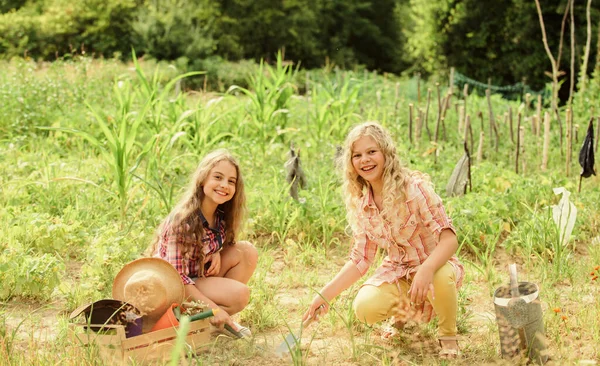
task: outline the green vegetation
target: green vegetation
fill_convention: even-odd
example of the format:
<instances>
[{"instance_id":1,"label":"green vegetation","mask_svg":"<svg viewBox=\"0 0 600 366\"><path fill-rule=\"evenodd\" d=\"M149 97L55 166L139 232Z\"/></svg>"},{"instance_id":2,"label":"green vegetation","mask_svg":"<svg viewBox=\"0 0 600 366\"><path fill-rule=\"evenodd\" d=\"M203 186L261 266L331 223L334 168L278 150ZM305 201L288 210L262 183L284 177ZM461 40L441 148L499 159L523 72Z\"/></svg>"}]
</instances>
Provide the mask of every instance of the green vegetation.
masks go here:
<instances>
[{"instance_id":1,"label":"green vegetation","mask_svg":"<svg viewBox=\"0 0 600 366\"><path fill-rule=\"evenodd\" d=\"M103 364L87 350L70 346L64 314L85 302L110 297L113 278L124 264L140 256L150 241L157 225L169 210L202 155L216 147L226 147L239 157L247 184L249 215L243 235L260 249L259 265L250 285L253 290L251 305L240 314L240 321L252 328L261 349L275 349L290 329L297 330L302 313L316 290L338 270L350 247L334 156L350 125L375 118L392 131L406 165L429 173L458 229L461 257L468 270L460 301L459 322L465 364L493 363L499 356L497 328L493 319L492 295L495 288L508 281L507 263L517 261L522 280L539 283L552 359L559 364L598 359L600 324L599 284L589 274L600 264L599 233L600 226L598 177L585 179L579 194L576 156L593 109L599 111L598 77L591 80L587 93L576 95L573 121L580 132L573 141L569 176L566 172L566 143L561 151L557 120L551 119L549 166L542 172L543 122L539 134L532 133L536 106L492 96L490 100L499 138L490 130L487 99L472 93L465 102L475 140L470 147L472 158L472 191L462 197L447 197L444 188L463 151L464 121L458 115L465 103L461 90L453 93L439 129L436 84L422 80L327 68L309 72L292 67L279 56L273 64L261 62L243 85L223 85L224 94L182 90L181 83L204 78L169 65L147 61L124 64L114 60L95 60L79 56L49 64L17 59L0 63L0 165L0 299L0 364ZM350 307L357 285L334 302L330 314L304 332L306 337L293 357L293 364L359 364L436 364L432 323L389 343L378 340L377 330L355 322ZM200 364L273 364L278 360L249 343L218 340L196 358ZM561 245L549 208L559 201L551 189L566 186L579 212L571 240L566 246ZM298 148L308 183L297 202L289 197L284 166L291 141ZM515 143L510 139L509 106L515 135L519 111L524 129L524 149L519 158L519 173L515 172ZM427 121L425 117L428 87L433 91ZM417 128L417 117L440 137L428 136L424 124ZM409 104L413 104L413 127L409 129ZM480 132L485 133L478 161ZM449 88L440 87L441 103Z\"/></svg>"},{"instance_id":2,"label":"green vegetation","mask_svg":"<svg viewBox=\"0 0 600 366\"><path fill-rule=\"evenodd\" d=\"M447 75L450 67L455 67L458 72L486 83L489 77L494 85L510 85L522 82L539 91L549 79L543 73L551 68L543 44L535 3L529 0L500 1L492 3L470 0L291 0L277 2L261 0L71 0L2 0L0 4L0 57L6 60L16 56L47 60L66 59L83 54L127 60L132 46L146 58L175 61L179 69L189 71L206 70L210 90L220 90L223 85L237 84L247 76L218 70L234 67L225 61L264 60L271 62L278 50L285 49L286 59L309 69L333 65L350 70L366 69L398 74L420 72L424 75ZM571 52L570 15L564 16L569 0L545 0L542 7L550 47L565 73L560 80L566 80L560 98L566 101L571 67L576 75L580 75L587 40L586 1L574 3L573 16L575 43ZM591 74L598 59L598 18L600 14L600 6L595 2L591 5L590 60L584 73ZM576 61L572 68L570 62L572 53ZM556 55L562 39L561 56ZM199 79L195 87L204 84Z\"/></svg>"}]
</instances>

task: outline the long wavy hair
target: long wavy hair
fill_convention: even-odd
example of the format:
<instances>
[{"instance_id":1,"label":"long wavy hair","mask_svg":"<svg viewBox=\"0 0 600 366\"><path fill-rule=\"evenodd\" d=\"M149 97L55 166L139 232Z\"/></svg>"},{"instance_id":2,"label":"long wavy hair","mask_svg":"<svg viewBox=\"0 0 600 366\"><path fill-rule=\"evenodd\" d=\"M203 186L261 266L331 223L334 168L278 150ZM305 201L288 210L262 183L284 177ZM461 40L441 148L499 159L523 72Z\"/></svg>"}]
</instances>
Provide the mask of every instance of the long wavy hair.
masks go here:
<instances>
[{"instance_id":1,"label":"long wavy hair","mask_svg":"<svg viewBox=\"0 0 600 366\"><path fill-rule=\"evenodd\" d=\"M356 219L359 203L370 188L370 184L357 173L352 163L352 150L355 142L362 137L368 136L373 138L381 150L384 157L382 204L381 214L389 221L394 224L399 215L398 210L403 210L403 204L406 200L406 193L409 183L415 178L419 178L429 182L429 177L425 174L415 171L403 166L398 156L395 144L389 132L376 122L368 121L353 127L348 134L344 142L342 158L344 198L347 210L347 218L352 228L356 227Z\"/></svg>"},{"instance_id":2,"label":"long wavy hair","mask_svg":"<svg viewBox=\"0 0 600 366\"><path fill-rule=\"evenodd\" d=\"M187 239L181 250L184 262L188 260L194 245L201 245L204 229L200 218L201 204L205 196L203 186L211 171L217 164L223 161L227 161L235 167L237 175L235 194L230 200L218 206L218 210L222 211L225 224L225 238L223 238L223 245L235 245L237 235L240 230L246 207L246 201L243 178L237 161L226 149L218 149L207 154L201 161L193 174L187 189L178 203L157 229L154 239L146 254L151 255L155 252L161 240L163 235L183 235ZM204 261L200 258L199 265ZM204 252L200 251L202 258Z\"/></svg>"}]
</instances>

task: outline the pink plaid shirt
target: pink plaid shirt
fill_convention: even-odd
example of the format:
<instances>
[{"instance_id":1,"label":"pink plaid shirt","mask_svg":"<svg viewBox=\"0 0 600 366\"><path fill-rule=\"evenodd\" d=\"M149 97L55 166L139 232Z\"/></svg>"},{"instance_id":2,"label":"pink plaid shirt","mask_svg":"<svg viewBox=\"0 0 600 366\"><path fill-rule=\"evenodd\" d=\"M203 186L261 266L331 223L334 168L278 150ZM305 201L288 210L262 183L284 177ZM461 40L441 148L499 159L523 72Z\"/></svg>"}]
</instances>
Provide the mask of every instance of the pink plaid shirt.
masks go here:
<instances>
[{"instance_id":1,"label":"pink plaid shirt","mask_svg":"<svg viewBox=\"0 0 600 366\"><path fill-rule=\"evenodd\" d=\"M205 258L221 249L225 235L225 224L220 215L217 215L217 229L210 228L208 222L201 216L204 229L204 234L201 244L192 238L186 237L180 234L174 233L168 225L164 227L156 250L152 256L161 258L171 263L181 276L184 285L188 285L196 283L191 278L200 277L203 273L198 270L203 269L204 263L200 263L200 250L202 250ZM185 261L181 252L181 246L185 243L192 243L192 251L187 253Z\"/></svg>"},{"instance_id":2,"label":"pink plaid shirt","mask_svg":"<svg viewBox=\"0 0 600 366\"><path fill-rule=\"evenodd\" d=\"M357 224L353 226L354 244L349 257L362 275L366 273L373 262L379 247L387 251L387 255L371 277L364 284L378 286L385 282L394 283L403 278L410 282L421 264L425 261L438 244L439 236L443 229L449 229L457 233L444 209L441 198L435 193L430 184L416 178L409 184L406 194L407 198L403 212L399 218L400 225L393 227L383 219L375 203L371 192L365 193L358 207ZM435 315L431 304L427 301L417 308L413 318L428 322ZM456 272L456 282L457 288L461 287L465 269L454 254L449 260Z\"/></svg>"}]
</instances>

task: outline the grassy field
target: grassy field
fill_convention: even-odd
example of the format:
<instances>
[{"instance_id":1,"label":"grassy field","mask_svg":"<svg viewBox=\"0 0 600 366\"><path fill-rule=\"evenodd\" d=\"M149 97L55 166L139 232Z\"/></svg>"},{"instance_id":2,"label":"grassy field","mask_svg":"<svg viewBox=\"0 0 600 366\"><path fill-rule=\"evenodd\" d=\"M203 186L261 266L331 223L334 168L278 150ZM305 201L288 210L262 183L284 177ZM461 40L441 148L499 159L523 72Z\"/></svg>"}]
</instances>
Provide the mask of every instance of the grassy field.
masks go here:
<instances>
[{"instance_id":1,"label":"grassy field","mask_svg":"<svg viewBox=\"0 0 600 366\"><path fill-rule=\"evenodd\" d=\"M233 86L225 93L185 90L187 79L201 85L202 75L182 75L171 66L149 62L122 64L116 61L83 58L46 64L20 60L0 63L0 283L0 365L103 364L96 356L69 343L67 315L78 305L111 296L112 279L124 264L139 257L149 243L157 225L174 204L202 155L215 148L226 147L239 157L247 188L249 216L242 236L257 245L260 255L258 268L251 282L252 302L237 318L255 333L254 343L215 338L205 352L186 358L190 364L398 364L405 365L438 364L434 324L416 325L389 343L380 340L378 327L367 327L354 320L350 305L360 283L336 298L329 315L303 332L302 347L287 360L279 360L270 354L290 330L298 330L301 316L310 300L346 261L350 246L334 155L350 126L366 120L377 120L392 131L405 164L429 174L458 230L460 257L468 270L459 300L459 329L464 357L455 364L502 364L492 298L495 289L508 282L508 264L517 263L521 280L539 284L551 364L596 364L600 359L600 286L596 277L600 263L600 190L597 176L583 180L580 194L577 158L592 110L600 111L597 88L575 98L573 106L572 161L567 165L568 149L564 107L560 112L564 131L562 145L557 120L551 119L547 168L543 169L544 125L534 119L549 109L492 95L489 101L473 92L465 101L461 88L445 103L447 81L438 89L435 83L358 71L350 72L329 69L300 73L284 63L262 67L249 75L250 90ZM472 127L472 191L461 197L448 197L445 188L454 167L462 155L466 115ZM569 242L562 243L551 212L561 197L553 193L554 187L566 187L579 213ZM299 150L308 183L297 202L290 198L284 165L292 142ZM523 146L515 172L518 113L521 117ZM493 113L497 134L490 130L489 104ZM436 128L439 112L446 103L444 122ZM427 109L428 88L432 95Z\"/></svg>"}]
</instances>

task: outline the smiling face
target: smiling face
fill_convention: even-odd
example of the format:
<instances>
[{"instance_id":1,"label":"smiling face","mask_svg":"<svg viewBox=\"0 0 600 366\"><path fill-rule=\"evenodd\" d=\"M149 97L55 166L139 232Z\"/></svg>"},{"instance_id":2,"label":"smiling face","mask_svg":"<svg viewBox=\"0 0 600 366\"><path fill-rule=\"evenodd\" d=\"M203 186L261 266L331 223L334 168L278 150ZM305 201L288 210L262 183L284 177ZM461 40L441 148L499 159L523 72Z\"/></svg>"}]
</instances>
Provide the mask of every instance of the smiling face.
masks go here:
<instances>
[{"instance_id":1,"label":"smiling face","mask_svg":"<svg viewBox=\"0 0 600 366\"><path fill-rule=\"evenodd\" d=\"M383 175L385 158L379 146L371 136L362 136L353 143L351 154L352 164L357 174L372 185L371 186L379 187L383 185Z\"/></svg>"},{"instance_id":2,"label":"smiling face","mask_svg":"<svg viewBox=\"0 0 600 366\"><path fill-rule=\"evenodd\" d=\"M208 204L215 207L232 199L236 191L237 175L237 169L232 163L226 160L222 160L215 165L211 170L203 185L204 200L207 200L202 204Z\"/></svg>"}]
</instances>

